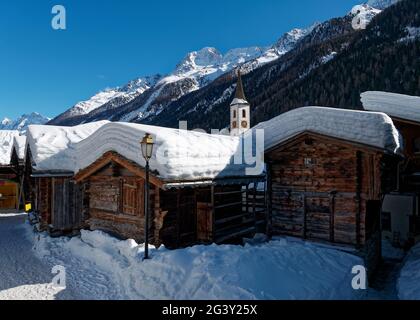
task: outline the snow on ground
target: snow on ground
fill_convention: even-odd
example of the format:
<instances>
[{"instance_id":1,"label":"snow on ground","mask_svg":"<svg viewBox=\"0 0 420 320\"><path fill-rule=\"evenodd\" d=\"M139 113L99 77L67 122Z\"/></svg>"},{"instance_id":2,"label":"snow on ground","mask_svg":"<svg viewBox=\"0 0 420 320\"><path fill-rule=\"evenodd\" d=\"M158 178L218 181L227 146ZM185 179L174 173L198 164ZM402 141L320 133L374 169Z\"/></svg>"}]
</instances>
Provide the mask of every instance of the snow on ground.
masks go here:
<instances>
[{"instance_id":1,"label":"snow on ground","mask_svg":"<svg viewBox=\"0 0 420 320\"><path fill-rule=\"evenodd\" d=\"M361 297L361 293L351 288L352 267L362 263L361 259L353 255L336 250L323 248L314 244L293 242L283 239L262 244L240 246L226 245L196 246L189 248L171 251L164 248L150 250L152 259L143 261L143 247L132 240L123 241L115 239L100 231L82 231L81 237L52 239L45 235L34 238L37 255L47 260L50 265L61 264L70 272L68 283L74 282L74 287L83 286L84 291L99 291L97 297L101 298L106 291L115 288L108 298L127 299L284 299L355 299ZM78 279L82 274L85 280Z\"/></svg>"},{"instance_id":2,"label":"snow on ground","mask_svg":"<svg viewBox=\"0 0 420 320\"><path fill-rule=\"evenodd\" d=\"M398 291L398 297L402 300L420 300L420 244L416 244L409 252L407 256L404 261L404 264L401 270L397 285Z\"/></svg>"},{"instance_id":3,"label":"snow on ground","mask_svg":"<svg viewBox=\"0 0 420 320\"><path fill-rule=\"evenodd\" d=\"M51 269L35 256L32 251L32 242L25 238L25 234L22 228L26 216L20 215L13 216L0 214L0 300L39 300L68 299L75 298L70 290L63 292L62 289L54 287L51 283L52 278Z\"/></svg>"},{"instance_id":4,"label":"snow on ground","mask_svg":"<svg viewBox=\"0 0 420 320\"><path fill-rule=\"evenodd\" d=\"M389 240L385 239L383 240L382 241L382 257L386 259L402 260L405 256L405 252L403 249L394 247Z\"/></svg>"},{"instance_id":5,"label":"snow on ground","mask_svg":"<svg viewBox=\"0 0 420 320\"><path fill-rule=\"evenodd\" d=\"M266 243L255 241L245 246L222 245L198 246L177 250L157 249L151 248L151 260L142 261L144 247L131 240L119 240L99 231L82 231L81 236L72 238L52 238L42 233L35 233L23 216L0 216L0 299L175 299L326 299L354 299L363 298L363 293L351 289L352 267L363 263L360 258L348 253L310 243L283 238ZM60 265L66 268L67 286L65 290L52 286L52 267Z\"/></svg>"},{"instance_id":6,"label":"snow on ground","mask_svg":"<svg viewBox=\"0 0 420 320\"><path fill-rule=\"evenodd\" d=\"M268 121L258 124L254 129L265 129L265 146L266 150L271 148L301 133L308 132L312 132L324 135L355 142L383 149L395 153L399 152L402 145L402 139L398 131L394 125L390 117L383 113L358 111L321 107L303 107L291 111L278 116Z\"/></svg>"}]
</instances>

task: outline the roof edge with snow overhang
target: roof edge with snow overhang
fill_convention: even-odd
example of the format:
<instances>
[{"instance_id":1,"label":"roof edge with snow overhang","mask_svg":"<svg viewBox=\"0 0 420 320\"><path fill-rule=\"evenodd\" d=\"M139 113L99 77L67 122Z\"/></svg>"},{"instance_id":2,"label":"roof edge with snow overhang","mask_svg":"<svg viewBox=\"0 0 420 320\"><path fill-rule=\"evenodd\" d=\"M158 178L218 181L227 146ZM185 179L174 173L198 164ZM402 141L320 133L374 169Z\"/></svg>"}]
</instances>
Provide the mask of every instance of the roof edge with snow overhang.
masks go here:
<instances>
[{"instance_id":1,"label":"roof edge with snow overhang","mask_svg":"<svg viewBox=\"0 0 420 320\"><path fill-rule=\"evenodd\" d=\"M257 125L252 129L263 129L265 137L265 151L294 138L299 135L305 133L313 133L370 147L382 150L387 153L396 154L401 154L402 150L402 137L389 116L383 113L351 110L323 107L303 107L288 112L278 116L270 120Z\"/></svg>"},{"instance_id":2,"label":"roof edge with snow overhang","mask_svg":"<svg viewBox=\"0 0 420 320\"><path fill-rule=\"evenodd\" d=\"M420 125L420 97L387 92L375 91L368 91L361 94L361 99L364 109L370 111L382 112L388 115L392 118L416 123Z\"/></svg>"}]
</instances>

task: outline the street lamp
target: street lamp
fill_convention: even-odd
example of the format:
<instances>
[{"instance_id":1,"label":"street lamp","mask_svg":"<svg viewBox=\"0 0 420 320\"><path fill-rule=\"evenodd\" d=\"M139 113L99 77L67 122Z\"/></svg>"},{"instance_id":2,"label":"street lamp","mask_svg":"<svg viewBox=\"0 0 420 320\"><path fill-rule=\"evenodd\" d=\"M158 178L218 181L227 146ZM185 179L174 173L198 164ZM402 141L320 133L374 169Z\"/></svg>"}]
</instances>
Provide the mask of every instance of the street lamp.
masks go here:
<instances>
[{"instance_id":1,"label":"street lamp","mask_svg":"<svg viewBox=\"0 0 420 320\"><path fill-rule=\"evenodd\" d=\"M142 155L146 162L146 166L145 169L146 173L145 186L144 209L145 217L145 247L144 260L149 258L148 252L149 236L149 170L150 172L149 162L152 156L153 152L154 143L153 138L148 132L144 137L141 142L141 149Z\"/></svg>"}]
</instances>

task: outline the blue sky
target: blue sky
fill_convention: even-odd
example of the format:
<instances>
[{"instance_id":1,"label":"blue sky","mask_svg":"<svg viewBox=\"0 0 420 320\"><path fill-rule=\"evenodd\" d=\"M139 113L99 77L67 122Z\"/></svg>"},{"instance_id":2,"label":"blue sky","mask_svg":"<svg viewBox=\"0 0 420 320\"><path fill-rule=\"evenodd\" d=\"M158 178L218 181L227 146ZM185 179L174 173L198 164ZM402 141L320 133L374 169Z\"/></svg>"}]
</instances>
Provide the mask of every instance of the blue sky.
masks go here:
<instances>
[{"instance_id":1,"label":"blue sky","mask_svg":"<svg viewBox=\"0 0 420 320\"><path fill-rule=\"evenodd\" d=\"M7 116L13 118L34 110L51 117L57 115L81 100L89 97L107 87L122 85L139 76L170 72L186 53L207 46L213 46L224 52L231 48L258 45L263 46L272 44L284 33L295 27L304 27L314 22L344 15L363 0L214 0L210 1L188 0L162 0L158 1L140 0L16 0L12 1L0 1L0 118ZM51 28L51 8L57 4L64 5L67 11L67 31L56 31Z\"/></svg>"}]
</instances>

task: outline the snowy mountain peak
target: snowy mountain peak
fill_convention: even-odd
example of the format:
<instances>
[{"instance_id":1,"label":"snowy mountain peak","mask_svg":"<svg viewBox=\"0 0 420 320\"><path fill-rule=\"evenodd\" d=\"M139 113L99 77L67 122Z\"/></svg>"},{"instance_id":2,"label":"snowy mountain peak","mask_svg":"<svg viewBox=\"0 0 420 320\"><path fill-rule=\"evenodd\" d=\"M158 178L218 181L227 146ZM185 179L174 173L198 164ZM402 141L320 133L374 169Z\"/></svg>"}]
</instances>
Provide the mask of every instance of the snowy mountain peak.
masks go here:
<instances>
[{"instance_id":1,"label":"snowy mountain peak","mask_svg":"<svg viewBox=\"0 0 420 320\"><path fill-rule=\"evenodd\" d=\"M6 117L6 118L3 119L1 123L1 126L4 127L10 125L10 124L12 121L12 120Z\"/></svg>"},{"instance_id":2,"label":"snowy mountain peak","mask_svg":"<svg viewBox=\"0 0 420 320\"><path fill-rule=\"evenodd\" d=\"M44 124L51 120L50 119L50 118L45 117L40 114L36 112L31 112L33 113L23 115L17 119L16 120L12 120L8 118L4 118L1 123L0 128L0 130L17 130L22 132L26 131L26 130L29 125L36 124Z\"/></svg>"},{"instance_id":3,"label":"snowy mountain peak","mask_svg":"<svg viewBox=\"0 0 420 320\"><path fill-rule=\"evenodd\" d=\"M273 47L277 52L277 53L281 55L284 54L292 49L296 44L299 41L307 35L312 32L315 27L319 25L319 23L316 23L311 26L307 28L303 29L296 28L284 34L276 43Z\"/></svg>"},{"instance_id":4,"label":"snowy mountain peak","mask_svg":"<svg viewBox=\"0 0 420 320\"><path fill-rule=\"evenodd\" d=\"M199 67L203 67L215 65L219 64L222 58L222 54L215 48L211 47L206 47L198 51L189 52L184 59L177 65L175 72L178 73L183 73L191 71Z\"/></svg>"},{"instance_id":5,"label":"snowy mountain peak","mask_svg":"<svg viewBox=\"0 0 420 320\"><path fill-rule=\"evenodd\" d=\"M161 76L159 75L155 75L136 79L131 81L122 87L108 88L104 90L99 92L89 99L78 103L66 112L65 116L76 116L83 115L87 114L104 105L110 102L115 99L121 99L125 102L129 102L156 84L156 82L160 80Z\"/></svg>"}]
</instances>

